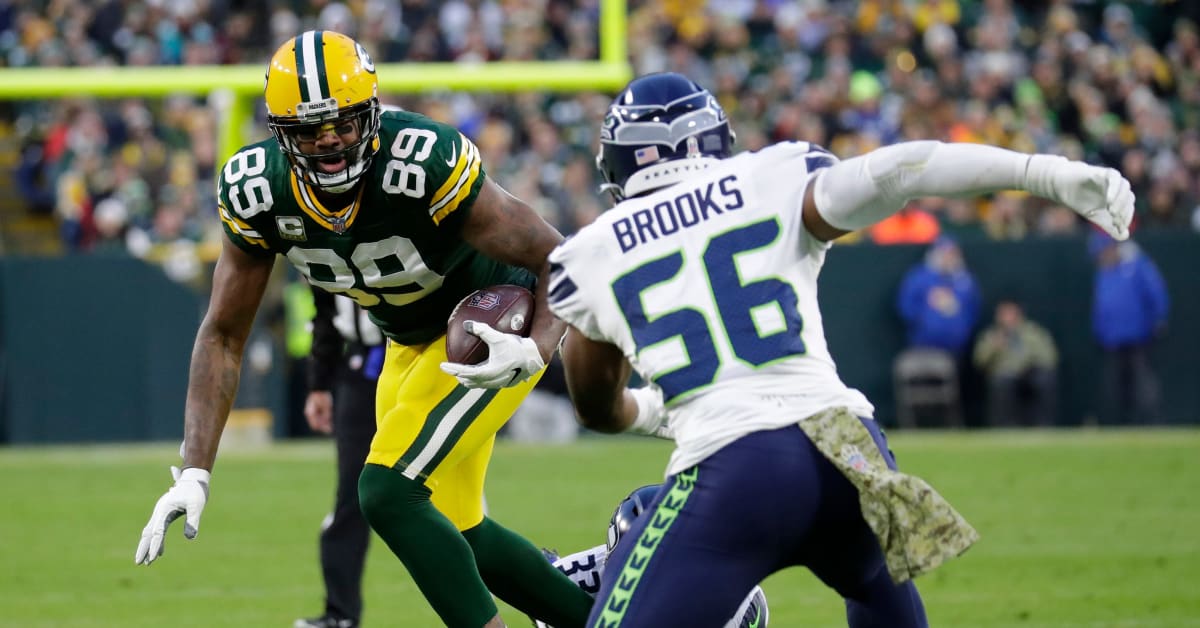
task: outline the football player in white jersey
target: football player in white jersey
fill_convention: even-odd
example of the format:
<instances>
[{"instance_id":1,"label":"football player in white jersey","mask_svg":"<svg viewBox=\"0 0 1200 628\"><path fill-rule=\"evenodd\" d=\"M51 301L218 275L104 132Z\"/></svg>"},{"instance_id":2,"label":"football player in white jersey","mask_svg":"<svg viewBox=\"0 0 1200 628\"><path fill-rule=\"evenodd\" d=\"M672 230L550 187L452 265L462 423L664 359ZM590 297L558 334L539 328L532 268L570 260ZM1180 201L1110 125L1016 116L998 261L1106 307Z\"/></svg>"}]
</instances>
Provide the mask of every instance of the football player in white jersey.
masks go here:
<instances>
[{"instance_id":1,"label":"football player in white jersey","mask_svg":"<svg viewBox=\"0 0 1200 628\"><path fill-rule=\"evenodd\" d=\"M655 502L610 556L589 626L718 626L736 610L746 591L774 572L803 565L844 598L849 626L907 628L928 625L912 578L965 551L978 537L974 529L923 480L897 471L867 398L841 381L825 344L816 281L831 240L890 216L915 197L976 195L1010 189L1027 191L1071 208L1117 239L1126 239L1134 204L1129 184L1118 172L1051 155L1019 153L985 145L914 141L884 147L844 161L807 142L785 142L733 157L728 119L710 93L678 73L638 77L616 97L603 123L598 165L619 204L552 251L549 307L569 325L562 352L569 389L581 423L594 430L670 434L677 443ZM625 387L633 370L648 384L636 390Z\"/></svg>"}]
</instances>

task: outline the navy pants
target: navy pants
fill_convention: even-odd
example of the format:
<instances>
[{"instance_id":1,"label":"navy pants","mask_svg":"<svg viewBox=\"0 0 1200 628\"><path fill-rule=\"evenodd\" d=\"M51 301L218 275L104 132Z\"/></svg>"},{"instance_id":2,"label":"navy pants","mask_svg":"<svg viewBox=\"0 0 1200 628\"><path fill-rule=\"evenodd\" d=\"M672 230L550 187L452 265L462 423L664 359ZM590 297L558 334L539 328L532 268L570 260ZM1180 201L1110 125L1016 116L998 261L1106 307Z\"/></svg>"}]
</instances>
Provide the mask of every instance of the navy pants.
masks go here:
<instances>
[{"instance_id":1,"label":"navy pants","mask_svg":"<svg viewBox=\"0 0 1200 628\"><path fill-rule=\"evenodd\" d=\"M698 465L667 479L651 506L621 540L608 561L601 590L588 622L591 627L722 626L734 613L747 591L775 572L791 566L804 566L844 598L850 628L918 628L927 626L924 607L912 581L898 586L891 582L879 544L862 517L856 489L812 443L797 425L775 430L753 433L735 441ZM863 420L890 467L896 465L884 437L873 420Z\"/></svg>"}]
</instances>

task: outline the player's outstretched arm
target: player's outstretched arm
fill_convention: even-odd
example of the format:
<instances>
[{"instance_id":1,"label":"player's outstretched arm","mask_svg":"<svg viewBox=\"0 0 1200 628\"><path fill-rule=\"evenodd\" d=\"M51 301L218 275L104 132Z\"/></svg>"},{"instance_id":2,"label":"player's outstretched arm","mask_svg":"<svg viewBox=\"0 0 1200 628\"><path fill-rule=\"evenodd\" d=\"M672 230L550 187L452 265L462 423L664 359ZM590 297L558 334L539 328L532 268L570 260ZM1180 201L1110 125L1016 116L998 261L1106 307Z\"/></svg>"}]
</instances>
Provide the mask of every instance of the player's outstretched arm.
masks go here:
<instances>
[{"instance_id":1,"label":"player's outstretched arm","mask_svg":"<svg viewBox=\"0 0 1200 628\"><path fill-rule=\"evenodd\" d=\"M930 196L951 197L973 196L1004 190L1023 190L1071 208L1119 240L1127 238L1134 200L1129 183L1114 169L1095 166L1054 155L1021 153L986 145L929 141L914 141L887 146L836 164L821 171L807 189L804 202L803 216L806 227L815 237L827 241L849 232L869 226L895 213L911 199Z\"/></svg>"},{"instance_id":2,"label":"player's outstretched arm","mask_svg":"<svg viewBox=\"0 0 1200 628\"><path fill-rule=\"evenodd\" d=\"M184 466L211 470L215 459L218 442L237 390L244 347L270 276L274 261L274 257L260 258L251 256L226 239L214 271L211 301L197 334L190 365L188 390L185 411L185 441Z\"/></svg>"},{"instance_id":3,"label":"player's outstretched arm","mask_svg":"<svg viewBox=\"0 0 1200 628\"><path fill-rule=\"evenodd\" d=\"M273 267L273 257L256 258L244 252L226 238L214 272L211 303L197 334L190 364L188 390L185 408L185 438L182 450L183 469L171 468L175 484L158 500L149 521L143 530L135 556L135 563L148 565L163 553L163 543L167 527L178 517L185 516L185 538L194 538L198 532L200 516L208 498L208 486L219 440L237 391L243 348Z\"/></svg>"}]
</instances>

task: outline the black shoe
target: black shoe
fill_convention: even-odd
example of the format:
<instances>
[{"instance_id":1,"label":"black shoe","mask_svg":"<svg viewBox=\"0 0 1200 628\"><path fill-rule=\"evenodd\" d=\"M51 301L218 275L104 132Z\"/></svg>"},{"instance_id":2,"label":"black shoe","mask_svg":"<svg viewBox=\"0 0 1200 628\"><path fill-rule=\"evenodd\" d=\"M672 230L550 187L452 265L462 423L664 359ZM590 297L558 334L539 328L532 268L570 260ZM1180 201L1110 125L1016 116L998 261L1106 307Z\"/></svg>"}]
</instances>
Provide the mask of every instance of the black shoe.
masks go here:
<instances>
[{"instance_id":1,"label":"black shoe","mask_svg":"<svg viewBox=\"0 0 1200 628\"><path fill-rule=\"evenodd\" d=\"M293 628L358 628L358 623L355 619L339 618L329 615L325 615L320 617L298 619L293 623Z\"/></svg>"}]
</instances>

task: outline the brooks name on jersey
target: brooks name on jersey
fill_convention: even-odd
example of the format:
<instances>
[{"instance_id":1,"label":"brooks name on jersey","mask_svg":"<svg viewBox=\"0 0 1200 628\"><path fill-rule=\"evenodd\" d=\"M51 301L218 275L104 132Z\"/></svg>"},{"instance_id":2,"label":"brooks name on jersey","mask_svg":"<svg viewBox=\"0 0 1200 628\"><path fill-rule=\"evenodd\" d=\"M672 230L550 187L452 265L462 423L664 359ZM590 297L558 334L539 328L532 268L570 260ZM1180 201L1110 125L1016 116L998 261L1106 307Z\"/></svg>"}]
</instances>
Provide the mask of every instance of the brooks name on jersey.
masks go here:
<instances>
[{"instance_id":1,"label":"brooks name on jersey","mask_svg":"<svg viewBox=\"0 0 1200 628\"><path fill-rule=\"evenodd\" d=\"M737 175L729 175L715 182L710 182L656 203L651 207L634 210L630 216L618 219L612 225L613 232L623 253L628 252L639 245L696 225L726 211L735 211L745 206L743 195L736 186L738 182Z\"/></svg>"}]
</instances>

